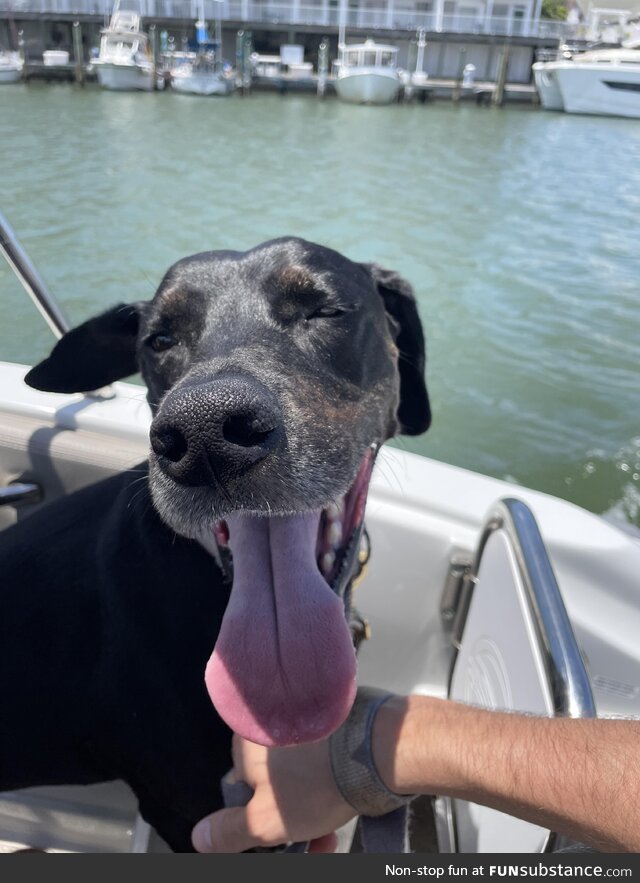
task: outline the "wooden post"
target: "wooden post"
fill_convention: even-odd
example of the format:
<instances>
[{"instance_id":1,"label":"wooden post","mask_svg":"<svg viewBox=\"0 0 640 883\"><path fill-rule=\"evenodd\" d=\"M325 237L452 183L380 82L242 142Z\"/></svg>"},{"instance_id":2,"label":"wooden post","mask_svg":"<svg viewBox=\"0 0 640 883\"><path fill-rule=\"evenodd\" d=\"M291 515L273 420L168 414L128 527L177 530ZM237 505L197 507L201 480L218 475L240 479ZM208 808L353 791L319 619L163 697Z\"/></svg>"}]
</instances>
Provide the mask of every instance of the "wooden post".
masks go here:
<instances>
[{"instance_id":1,"label":"wooden post","mask_svg":"<svg viewBox=\"0 0 640 883\"><path fill-rule=\"evenodd\" d=\"M317 94L319 98L324 98L326 90L326 82L328 70L328 38L325 37L319 45L318 56L318 69Z\"/></svg>"},{"instance_id":2,"label":"wooden post","mask_svg":"<svg viewBox=\"0 0 640 883\"><path fill-rule=\"evenodd\" d=\"M452 100L455 104L459 102L461 93L461 86L463 77L466 49L462 48L459 51L459 59L456 79L452 95Z\"/></svg>"},{"instance_id":3,"label":"wooden post","mask_svg":"<svg viewBox=\"0 0 640 883\"><path fill-rule=\"evenodd\" d=\"M501 107L504 100L504 92L506 81L509 56L509 46L506 42L503 47L499 62L497 77L493 94L492 104L497 107Z\"/></svg>"},{"instance_id":4,"label":"wooden post","mask_svg":"<svg viewBox=\"0 0 640 883\"><path fill-rule=\"evenodd\" d=\"M158 51L157 29L155 24L151 24L149 27L149 40L151 48L152 61L153 65L153 87L155 91L158 87L157 65Z\"/></svg>"},{"instance_id":5,"label":"wooden post","mask_svg":"<svg viewBox=\"0 0 640 883\"><path fill-rule=\"evenodd\" d=\"M76 81L80 86L84 86L85 80L84 53L83 51L81 26L79 21L74 21L72 27L72 32L74 52L75 68L75 77Z\"/></svg>"},{"instance_id":6,"label":"wooden post","mask_svg":"<svg viewBox=\"0 0 640 883\"><path fill-rule=\"evenodd\" d=\"M23 62L22 77L24 81L28 81L28 55L24 35L24 31L20 30L18 33L18 50Z\"/></svg>"},{"instance_id":7,"label":"wooden post","mask_svg":"<svg viewBox=\"0 0 640 883\"><path fill-rule=\"evenodd\" d=\"M243 89L244 62L244 30L238 30L236 37L236 88Z\"/></svg>"}]
</instances>

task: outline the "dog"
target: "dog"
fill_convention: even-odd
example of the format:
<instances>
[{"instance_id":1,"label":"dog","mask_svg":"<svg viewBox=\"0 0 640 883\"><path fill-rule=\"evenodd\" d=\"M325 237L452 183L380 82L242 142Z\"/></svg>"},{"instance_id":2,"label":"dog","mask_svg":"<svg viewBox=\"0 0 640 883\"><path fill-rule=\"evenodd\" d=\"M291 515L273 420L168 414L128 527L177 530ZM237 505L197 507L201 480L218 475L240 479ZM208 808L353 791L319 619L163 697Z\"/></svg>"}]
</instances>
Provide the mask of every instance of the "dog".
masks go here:
<instances>
[{"instance_id":1,"label":"dog","mask_svg":"<svg viewBox=\"0 0 640 883\"><path fill-rule=\"evenodd\" d=\"M265 745L287 745L324 738L344 721L355 695L355 655L342 604L331 588L346 542L361 523L376 447L399 433L414 435L426 431L432 418L426 385L424 336L411 286L395 273L372 264L358 264L328 248L295 237L268 241L246 252L214 251L191 256L170 267L151 301L117 306L64 334L50 355L27 374L26 383L37 389L65 393L91 391L141 371L152 411L149 462L53 502L1 533L2 615L0 619L0 678L3 712L0 727L0 790L124 779L137 795L141 813L175 851L190 852L193 823L221 806L220 779L229 767L231 730ZM224 550L233 554L233 582L225 578Z\"/></svg>"}]
</instances>

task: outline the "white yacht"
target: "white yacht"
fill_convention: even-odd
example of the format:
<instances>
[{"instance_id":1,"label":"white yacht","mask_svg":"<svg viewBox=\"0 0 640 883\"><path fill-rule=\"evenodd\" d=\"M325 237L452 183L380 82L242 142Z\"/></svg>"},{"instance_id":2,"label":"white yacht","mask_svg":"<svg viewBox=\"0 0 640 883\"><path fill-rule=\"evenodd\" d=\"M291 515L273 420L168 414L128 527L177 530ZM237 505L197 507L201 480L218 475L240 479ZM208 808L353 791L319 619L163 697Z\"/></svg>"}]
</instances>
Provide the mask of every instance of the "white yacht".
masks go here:
<instances>
[{"instance_id":1,"label":"white yacht","mask_svg":"<svg viewBox=\"0 0 640 883\"><path fill-rule=\"evenodd\" d=\"M18 52L4 50L1 46L0 48L0 84L14 83L19 81L22 76L23 66L23 62Z\"/></svg>"},{"instance_id":2,"label":"white yacht","mask_svg":"<svg viewBox=\"0 0 640 883\"><path fill-rule=\"evenodd\" d=\"M349 103L382 105L391 103L396 99L402 84L397 62L398 50L395 46L380 44L368 39L363 44L339 44L339 59L335 64L335 89L340 99Z\"/></svg>"},{"instance_id":3,"label":"white yacht","mask_svg":"<svg viewBox=\"0 0 640 883\"><path fill-rule=\"evenodd\" d=\"M588 51L553 61L537 62L533 65L534 77L543 107L550 110L563 110L568 113L605 115L640 118L640 48L622 47Z\"/></svg>"},{"instance_id":4,"label":"white yacht","mask_svg":"<svg viewBox=\"0 0 640 883\"><path fill-rule=\"evenodd\" d=\"M149 51L148 37L141 29L141 18L137 9L123 7L127 0L116 0L109 25L102 33L99 55L92 63L101 86L109 90L128 91L136 90L153 91L155 84L155 73L154 64Z\"/></svg>"},{"instance_id":5,"label":"white yacht","mask_svg":"<svg viewBox=\"0 0 640 883\"><path fill-rule=\"evenodd\" d=\"M543 716L636 718L640 716L640 540L632 527L621 528L577 506L545 494L393 448L383 448L371 485L366 518L373 563L356 591L355 604L369 625L358 658L359 682L397 692L450 697L486 707L521 711ZM6 528L42 501L50 501L140 462L148 454L151 415L140 386L119 382L96 394L40 393L23 383L27 366L0 362L0 529ZM0 794L0 852L27 847L55 852L146 852L167 850L137 813L134 795L121 783L94 786L37 788ZM472 853L541 853L553 847L553 832L464 800L437 800L435 814L439 851ZM0 247L58 338L69 326L0 213ZM362 545L360 561L367 561L368 544Z\"/></svg>"}]
</instances>

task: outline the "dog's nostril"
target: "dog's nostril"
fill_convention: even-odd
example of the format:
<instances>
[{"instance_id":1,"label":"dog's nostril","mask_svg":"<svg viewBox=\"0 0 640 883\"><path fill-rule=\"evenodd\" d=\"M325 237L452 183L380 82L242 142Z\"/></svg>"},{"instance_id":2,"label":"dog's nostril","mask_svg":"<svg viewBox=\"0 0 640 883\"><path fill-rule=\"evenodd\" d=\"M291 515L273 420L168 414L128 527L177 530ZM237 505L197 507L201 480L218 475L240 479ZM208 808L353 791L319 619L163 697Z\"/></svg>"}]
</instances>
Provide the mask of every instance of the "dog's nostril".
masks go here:
<instances>
[{"instance_id":1,"label":"dog's nostril","mask_svg":"<svg viewBox=\"0 0 640 883\"><path fill-rule=\"evenodd\" d=\"M152 431L150 436L151 446L155 453L159 456L163 456L172 462L176 463L182 460L187 452L188 448L188 444L186 439L180 431L174 428L164 428L164 429Z\"/></svg>"},{"instance_id":2,"label":"dog's nostril","mask_svg":"<svg viewBox=\"0 0 640 883\"><path fill-rule=\"evenodd\" d=\"M264 429L259 429L256 425L255 418L245 415L231 415L224 423L222 429L223 438L228 442L235 445L245 447L253 447L263 445L273 433L275 427Z\"/></svg>"}]
</instances>

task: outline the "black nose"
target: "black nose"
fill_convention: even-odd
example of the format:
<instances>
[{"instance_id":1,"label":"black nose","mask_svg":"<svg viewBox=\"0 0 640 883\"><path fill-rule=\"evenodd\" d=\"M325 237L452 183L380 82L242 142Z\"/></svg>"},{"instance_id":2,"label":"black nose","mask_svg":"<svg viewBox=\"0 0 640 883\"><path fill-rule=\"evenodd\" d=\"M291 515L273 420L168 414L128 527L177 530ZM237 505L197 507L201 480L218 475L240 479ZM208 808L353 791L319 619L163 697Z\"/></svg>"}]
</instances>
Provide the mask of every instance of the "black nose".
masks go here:
<instances>
[{"instance_id":1,"label":"black nose","mask_svg":"<svg viewBox=\"0 0 640 883\"><path fill-rule=\"evenodd\" d=\"M283 434L281 409L275 396L263 385L252 378L233 376L218 379L174 391L167 396L151 426L150 441L162 470L178 483L190 486L199 486L226 483L241 476L272 453L277 447Z\"/></svg>"}]
</instances>

